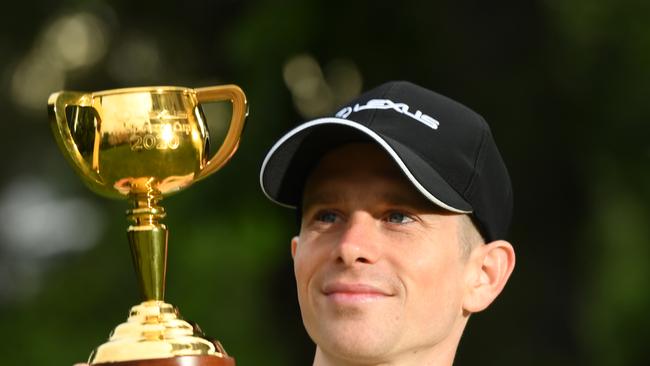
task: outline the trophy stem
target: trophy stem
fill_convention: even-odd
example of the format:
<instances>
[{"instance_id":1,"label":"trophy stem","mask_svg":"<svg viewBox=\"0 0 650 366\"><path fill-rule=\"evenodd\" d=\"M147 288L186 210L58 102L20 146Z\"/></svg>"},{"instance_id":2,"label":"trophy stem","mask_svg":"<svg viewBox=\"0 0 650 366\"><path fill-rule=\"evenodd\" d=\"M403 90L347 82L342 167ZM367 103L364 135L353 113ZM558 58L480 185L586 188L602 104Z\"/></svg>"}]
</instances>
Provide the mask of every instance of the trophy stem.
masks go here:
<instances>
[{"instance_id":1,"label":"trophy stem","mask_svg":"<svg viewBox=\"0 0 650 366\"><path fill-rule=\"evenodd\" d=\"M164 209L157 202L162 198L160 194L155 192L133 193L130 198L134 208L127 210L127 217L132 220L134 224L129 226L127 232L135 271L139 281L142 295L144 301L154 300L163 301L164 295L166 268L168 231L165 225L158 222L165 216Z\"/></svg>"}]
</instances>

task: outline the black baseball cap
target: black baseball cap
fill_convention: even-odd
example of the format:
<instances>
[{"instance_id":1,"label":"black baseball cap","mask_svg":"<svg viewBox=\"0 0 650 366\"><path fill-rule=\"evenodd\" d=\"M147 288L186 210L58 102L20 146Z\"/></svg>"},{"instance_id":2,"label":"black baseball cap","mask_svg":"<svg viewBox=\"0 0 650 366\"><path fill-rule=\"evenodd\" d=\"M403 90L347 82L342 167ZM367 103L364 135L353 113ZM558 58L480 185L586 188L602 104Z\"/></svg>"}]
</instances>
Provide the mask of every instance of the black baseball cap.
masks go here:
<instances>
[{"instance_id":1,"label":"black baseball cap","mask_svg":"<svg viewBox=\"0 0 650 366\"><path fill-rule=\"evenodd\" d=\"M340 109L335 115L316 119L300 124L281 137L271 148L262 163L260 181L263 192L271 200L281 205L296 208L301 204L304 185L311 171L326 153L339 146L353 142L366 141L374 143L386 152L418 191L437 206L452 212L471 215L479 230L488 242L506 237L512 214L513 203L511 182L506 167L494 141L490 128L482 116L454 100L407 81L390 81L364 93Z\"/></svg>"}]
</instances>

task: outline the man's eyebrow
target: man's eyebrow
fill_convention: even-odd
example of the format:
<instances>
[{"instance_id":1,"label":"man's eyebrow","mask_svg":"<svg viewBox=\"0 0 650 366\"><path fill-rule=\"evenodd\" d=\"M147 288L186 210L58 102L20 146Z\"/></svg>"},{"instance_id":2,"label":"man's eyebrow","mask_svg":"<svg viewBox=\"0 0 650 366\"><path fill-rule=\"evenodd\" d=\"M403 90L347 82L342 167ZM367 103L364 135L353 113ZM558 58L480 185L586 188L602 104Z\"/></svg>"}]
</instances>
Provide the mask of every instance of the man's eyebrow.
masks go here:
<instances>
[{"instance_id":1,"label":"man's eyebrow","mask_svg":"<svg viewBox=\"0 0 650 366\"><path fill-rule=\"evenodd\" d=\"M430 212L445 212L445 210L434 204L423 197L414 194L403 192L399 190L389 190L376 193L374 198L378 201L390 206L409 208ZM307 209L312 206L317 205L330 205L344 202L348 199L344 194L332 189L326 189L310 193L304 197L302 208Z\"/></svg>"},{"instance_id":2,"label":"man's eyebrow","mask_svg":"<svg viewBox=\"0 0 650 366\"><path fill-rule=\"evenodd\" d=\"M324 205L336 203L345 201L343 195L338 192L330 190L323 190L319 191L305 195L302 205L303 209L307 208L314 205Z\"/></svg>"},{"instance_id":3,"label":"man's eyebrow","mask_svg":"<svg viewBox=\"0 0 650 366\"><path fill-rule=\"evenodd\" d=\"M377 195L377 198L389 205L396 206L410 207L410 208L429 211L435 212L444 211L443 209L429 201L425 198L418 195L409 194L398 191L389 191L387 192L383 192Z\"/></svg>"}]
</instances>

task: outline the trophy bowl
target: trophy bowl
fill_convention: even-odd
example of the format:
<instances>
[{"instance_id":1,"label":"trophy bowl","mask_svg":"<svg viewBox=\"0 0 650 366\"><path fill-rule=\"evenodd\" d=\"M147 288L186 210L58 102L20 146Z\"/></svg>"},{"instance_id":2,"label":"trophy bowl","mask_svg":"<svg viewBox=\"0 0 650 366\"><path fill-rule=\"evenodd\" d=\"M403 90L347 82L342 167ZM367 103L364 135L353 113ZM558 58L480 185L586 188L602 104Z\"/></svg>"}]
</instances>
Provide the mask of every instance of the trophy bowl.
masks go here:
<instances>
[{"instance_id":1,"label":"trophy bowl","mask_svg":"<svg viewBox=\"0 0 650 366\"><path fill-rule=\"evenodd\" d=\"M220 169L235 154L248 111L245 94L237 85L221 85L194 89L171 86L140 87L91 92L60 91L51 95L48 101L48 113L53 134L62 152L86 185L93 191L105 197L129 200L131 206L127 211L127 216L133 223L126 229L133 261L142 294L142 302L132 307L128 319L113 330L107 342L97 347L91 354L88 362L93 365L138 366L211 366L234 365L234 359L229 357L218 341L206 339L199 327L182 319L176 307L164 302L168 229L160 221L166 215L159 203L164 197L180 191ZM232 114L226 136L214 155L210 154L210 134L201 104L228 101L232 103Z\"/></svg>"}]
</instances>

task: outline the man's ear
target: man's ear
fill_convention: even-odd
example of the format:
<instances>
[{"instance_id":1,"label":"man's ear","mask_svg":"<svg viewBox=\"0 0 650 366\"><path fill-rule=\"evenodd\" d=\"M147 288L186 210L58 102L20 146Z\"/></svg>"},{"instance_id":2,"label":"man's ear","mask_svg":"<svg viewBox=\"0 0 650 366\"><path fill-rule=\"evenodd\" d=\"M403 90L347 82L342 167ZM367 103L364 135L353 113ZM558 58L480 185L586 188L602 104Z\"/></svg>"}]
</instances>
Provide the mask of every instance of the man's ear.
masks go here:
<instances>
[{"instance_id":1,"label":"man's ear","mask_svg":"<svg viewBox=\"0 0 650 366\"><path fill-rule=\"evenodd\" d=\"M468 259L466 275L466 292L463 304L463 309L470 313L482 311L490 305L503 289L514 268L515 262L515 253L511 244L507 241L499 240L475 248Z\"/></svg>"},{"instance_id":2,"label":"man's ear","mask_svg":"<svg viewBox=\"0 0 650 366\"><path fill-rule=\"evenodd\" d=\"M299 237L298 236L294 236L291 240L291 252L292 258L295 258L296 251L299 239Z\"/></svg>"}]
</instances>

